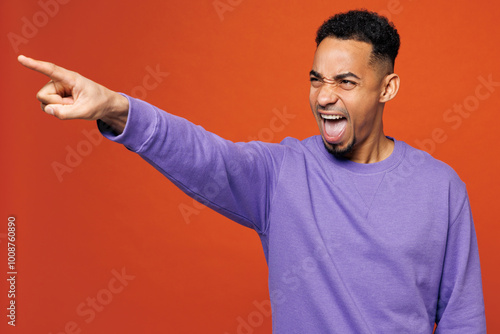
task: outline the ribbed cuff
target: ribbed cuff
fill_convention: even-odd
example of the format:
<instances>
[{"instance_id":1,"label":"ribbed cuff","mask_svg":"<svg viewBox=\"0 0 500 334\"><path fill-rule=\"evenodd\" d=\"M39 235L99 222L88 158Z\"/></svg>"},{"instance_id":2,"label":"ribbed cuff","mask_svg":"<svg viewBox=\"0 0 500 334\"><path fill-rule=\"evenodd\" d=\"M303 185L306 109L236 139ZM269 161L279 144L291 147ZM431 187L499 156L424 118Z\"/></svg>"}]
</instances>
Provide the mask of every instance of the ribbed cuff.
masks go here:
<instances>
[{"instance_id":1,"label":"ribbed cuff","mask_svg":"<svg viewBox=\"0 0 500 334\"><path fill-rule=\"evenodd\" d=\"M100 120L97 121L98 129L104 137L112 141L125 145L130 150L139 153L153 135L157 126L158 120L158 110L150 104L141 100L133 98L125 94L119 93L128 99L129 103L129 111L127 121L124 129L122 133L118 134L112 130L110 126Z\"/></svg>"}]
</instances>

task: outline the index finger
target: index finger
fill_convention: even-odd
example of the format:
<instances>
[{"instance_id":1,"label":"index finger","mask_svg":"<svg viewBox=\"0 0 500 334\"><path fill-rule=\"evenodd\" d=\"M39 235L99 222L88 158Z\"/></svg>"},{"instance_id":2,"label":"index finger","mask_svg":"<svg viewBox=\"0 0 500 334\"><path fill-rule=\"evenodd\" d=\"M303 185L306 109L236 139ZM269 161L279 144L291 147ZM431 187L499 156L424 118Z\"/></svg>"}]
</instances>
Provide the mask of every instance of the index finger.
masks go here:
<instances>
[{"instance_id":1,"label":"index finger","mask_svg":"<svg viewBox=\"0 0 500 334\"><path fill-rule=\"evenodd\" d=\"M45 75L53 79L62 81L68 79L69 71L52 63L33 59L23 55L18 56L18 60L21 64L30 69L36 71Z\"/></svg>"}]
</instances>

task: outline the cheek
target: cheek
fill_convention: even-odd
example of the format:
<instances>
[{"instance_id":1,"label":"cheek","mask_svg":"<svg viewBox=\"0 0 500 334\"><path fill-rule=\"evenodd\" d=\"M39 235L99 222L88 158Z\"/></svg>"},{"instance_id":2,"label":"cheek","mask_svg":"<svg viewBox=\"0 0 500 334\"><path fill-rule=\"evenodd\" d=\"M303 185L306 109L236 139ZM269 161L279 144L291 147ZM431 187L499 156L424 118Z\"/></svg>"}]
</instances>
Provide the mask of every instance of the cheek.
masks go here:
<instances>
[{"instance_id":1,"label":"cheek","mask_svg":"<svg viewBox=\"0 0 500 334\"><path fill-rule=\"evenodd\" d=\"M352 126L355 131L362 136L366 132L372 129L373 125L376 121L376 112L370 104L365 103L361 101L355 104L352 104L350 109L349 109L351 117Z\"/></svg>"}]
</instances>

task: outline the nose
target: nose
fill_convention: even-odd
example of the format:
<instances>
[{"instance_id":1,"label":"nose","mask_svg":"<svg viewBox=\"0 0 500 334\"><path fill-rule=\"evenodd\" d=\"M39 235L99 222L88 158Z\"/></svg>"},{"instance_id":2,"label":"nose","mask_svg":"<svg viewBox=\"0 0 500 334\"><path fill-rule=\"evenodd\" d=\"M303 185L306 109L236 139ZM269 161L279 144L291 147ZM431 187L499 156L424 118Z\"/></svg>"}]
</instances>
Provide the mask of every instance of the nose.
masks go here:
<instances>
[{"instance_id":1,"label":"nose","mask_svg":"<svg viewBox=\"0 0 500 334\"><path fill-rule=\"evenodd\" d=\"M324 107L331 104L335 104L339 99L337 92L338 86L334 83L328 83L324 82L321 86L321 87L318 88L317 99L318 104Z\"/></svg>"}]
</instances>

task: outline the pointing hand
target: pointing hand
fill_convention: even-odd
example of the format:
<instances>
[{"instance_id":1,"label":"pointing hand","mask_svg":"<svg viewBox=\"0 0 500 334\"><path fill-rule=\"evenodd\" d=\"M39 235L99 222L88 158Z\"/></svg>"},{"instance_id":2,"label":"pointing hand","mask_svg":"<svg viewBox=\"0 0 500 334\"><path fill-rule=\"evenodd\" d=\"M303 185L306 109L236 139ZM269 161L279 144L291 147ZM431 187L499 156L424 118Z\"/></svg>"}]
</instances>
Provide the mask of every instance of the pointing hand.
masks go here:
<instances>
[{"instance_id":1,"label":"pointing hand","mask_svg":"<svg viewBox=\"0 0 500 334\"><path fill-rule=\"evenodd\" d=\"M26 67L46 75L50 80L37 94L37 98L41 103L42 110L60 119L76 119L95 120L100 119L112 127L116 132L121 133L125 126L128 114L129 107L127 98L72 71L67 70L52 63L41 61L20 55L17 60Z\"/></svg>"}]
</instances>

